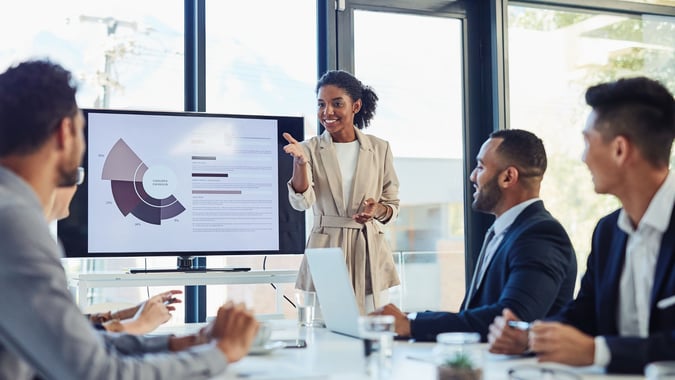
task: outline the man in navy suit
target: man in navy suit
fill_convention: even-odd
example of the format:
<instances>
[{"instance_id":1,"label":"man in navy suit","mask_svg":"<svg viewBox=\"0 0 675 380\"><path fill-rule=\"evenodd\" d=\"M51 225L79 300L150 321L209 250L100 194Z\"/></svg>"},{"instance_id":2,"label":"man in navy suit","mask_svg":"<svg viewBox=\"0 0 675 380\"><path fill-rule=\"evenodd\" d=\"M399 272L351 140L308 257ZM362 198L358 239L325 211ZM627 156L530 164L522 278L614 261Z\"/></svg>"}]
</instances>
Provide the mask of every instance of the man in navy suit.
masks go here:
<instances>
[{"instance_id":1,"label":"man in navy suit","mask_svg":"<svg viewBox=\"0 0 675 380\"><path fill-rule=\"evenodd\" d=\"M601 219L595 229L586 271L578 296L549 322L535 322L530 329L529 347L541 361L551 361L578 366L595 365L605 368L608 372L641 373L648 362L663 360L675 360L675 214L675 175L669 171L669 162L675 131L675 104L673 97L663 85L651 79L639 77L593 86L586 91L586 101L593 108L583 132L585 147L583 159L592 174L595 191L602 194L613 194L622 202L622 208ZM506 309L502 316L496 319L490 329L490 350L495 353L521 353L529 343L527 333L514 330L506 322L516 317Z\"/></svg>"},{"instance_id":2,"label":"man in navy suit","mask_svg":"<svg viewBox=\"0 0 675 380\"><path fill-rule=\"evenodd\" d=\"M471 174L470 179L476 189L472 206L475 210L497 216L493 225L489 229L468 290L459 312L425 312L405 314L392 304L387 305L375 313L395 316L395 331L401 336L411 336L418 340L435 340L437 334L450 331L478 332L485 341L489 325L506 307L515 310L521 318L530 321L550 315L560 310L573 296L577 268L575 254L567 234L559 222L550 215L539 198L540 185L547 165L546 153L541 139L529 132L521 130L505 130L492 133L477 155L477 165Z\"/></svg>"}]
</instances>

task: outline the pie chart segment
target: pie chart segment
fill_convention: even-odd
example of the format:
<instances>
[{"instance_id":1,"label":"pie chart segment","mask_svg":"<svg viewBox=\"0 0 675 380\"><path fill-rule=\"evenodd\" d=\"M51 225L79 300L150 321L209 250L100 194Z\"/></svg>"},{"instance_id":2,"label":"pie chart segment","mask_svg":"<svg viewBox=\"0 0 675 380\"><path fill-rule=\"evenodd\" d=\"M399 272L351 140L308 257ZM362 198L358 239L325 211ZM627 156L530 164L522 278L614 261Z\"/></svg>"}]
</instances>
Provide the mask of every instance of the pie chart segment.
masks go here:
<instances>
[{"instance_id":1,"label":"pie chart segment","mask_svg":"<svg viewBox=\"0 0 675 380\"><path fill-rule=\"evenodd\" d=\"M149 195L146 191L144 187L142 182L134 182L135 190L138 198L145 203L151 206L156 207L162 207L162 199L157 199Z\"/></svg>"},{"instance_id":2,"label":"pie chart segment","mask_svg":"<svg viewBox=\"0 0 675 380\"><path fill-rule=\"evenodd\" d=\"M151 206L143 202L139 202L136 206L131 213L139 219L143 221L151 224L160 225L162 220L161 215L161 208Z\"/></svg>"},{"instance_id":3,"label":"pie chart segment","mask_svg":"<svg viewBox=\"0 0 675 380\"><path fill-rule=\"evenodd\" d=\"M167 192L174 189L176 182L176 177L170 169L161 166L154 169L147 166L126 143L123 139L119 139L110 150L106 158L102 172L102 179L111 181L111 189L114 200L119 210L125 217L130 213L140 220L150 224L160 225L162 220L173 218L179 215L187 209L176 199L174 195ZM153 191L154 195L161 194L162 198L152 197L146 190L147 185L156 187Z\"/></svg>"},{"instance_id":4,"label":"pie chart segment","mask_svg":"<svg viewBox=\"0 0 675 380\"><path fill-rule=\"evenodd\" d=\"M104 163L102 174L102 179L107 180L111 180L128 181L133 182L135 179L136 171L139 166L145 166L141 160L121 138L114 145L109 152Z\"/></svg>"},{"instance_id":5,"label":"pie chart segment","mask_svg":"<svg viewBox=\"0 0 675 380\"><path fill-rule=\"evenodd\" d=\"M135 192L135 187L134 182L111 180L111 187L114 200L121 213L126 217L135 208L140 201Z\"/></svg>"},{"instance_id":6,"label":"pie chart segment","mask_svg":"<svg viewBox=\"0 0 675 380\"><path fill-rule=\"evenodd\" d=\"M161 211L161 219L170 219L175 217L182 213L185 209L182 205L181 203L176 200L172 203L164 206L160 209Z\"/></svg>"}]
</instances>

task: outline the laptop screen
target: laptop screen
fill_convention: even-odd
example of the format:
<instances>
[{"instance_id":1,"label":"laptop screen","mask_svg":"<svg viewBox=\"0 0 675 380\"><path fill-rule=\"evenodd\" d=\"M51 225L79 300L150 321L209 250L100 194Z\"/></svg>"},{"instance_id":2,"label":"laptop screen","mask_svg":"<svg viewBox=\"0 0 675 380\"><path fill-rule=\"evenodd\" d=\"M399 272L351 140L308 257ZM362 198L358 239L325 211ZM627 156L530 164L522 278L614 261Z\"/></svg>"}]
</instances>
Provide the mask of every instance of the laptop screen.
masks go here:
<instances>
[{"instance_id":1,"label":"laptop screen","mask_svg":"<svg viewBox=\"0 0 675 380\"><path fill-rule=\"evenodd\" d=\"M315 286L320 307L327 328L335 332L359 338L358 318L360 314L345 262L344 255L341 248L309 248L305 250L310 272Z\"/></svg>"}]
</instances>

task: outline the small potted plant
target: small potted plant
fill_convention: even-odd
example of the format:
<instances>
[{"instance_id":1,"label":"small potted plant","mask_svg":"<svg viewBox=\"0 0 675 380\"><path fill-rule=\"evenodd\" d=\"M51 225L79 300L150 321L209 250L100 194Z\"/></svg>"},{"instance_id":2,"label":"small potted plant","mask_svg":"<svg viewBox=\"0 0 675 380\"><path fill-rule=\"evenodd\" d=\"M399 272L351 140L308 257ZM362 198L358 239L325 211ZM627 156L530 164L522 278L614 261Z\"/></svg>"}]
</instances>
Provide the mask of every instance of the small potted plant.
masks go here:
<instances>
[{"instance_id":1,"label":"small potted plant","mask_svg":"<svg viewBox=\"0 0 675 380\"><path fill-rule=\"evenodd\" d=\"M476 368L470 356L464 352L457 352L454 356L440 363L437 367L437 380L482 380L482 369Z\"/></svg>"}]
</instances>

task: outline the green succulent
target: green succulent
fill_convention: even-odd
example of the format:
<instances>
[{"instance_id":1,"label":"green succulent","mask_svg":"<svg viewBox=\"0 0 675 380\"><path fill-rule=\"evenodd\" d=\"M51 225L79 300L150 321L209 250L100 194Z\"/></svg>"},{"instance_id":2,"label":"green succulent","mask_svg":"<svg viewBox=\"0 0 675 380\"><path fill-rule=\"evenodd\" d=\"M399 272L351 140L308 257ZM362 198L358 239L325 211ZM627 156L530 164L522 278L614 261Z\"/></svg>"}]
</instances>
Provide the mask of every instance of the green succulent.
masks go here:
<instances>
[{"instance_id":1,"label":"green succulent","mask_svg":"<svg viewBox=\"0 0 675 380\"><path fill-rule=\"evenodd\" d=\"M456 353L454 357L446 360L443 364L445 366L456 369L472 369L474 366L473 362L469 354L462 352L458 352L460 353Z\"/></svg>"}]
</instances>

